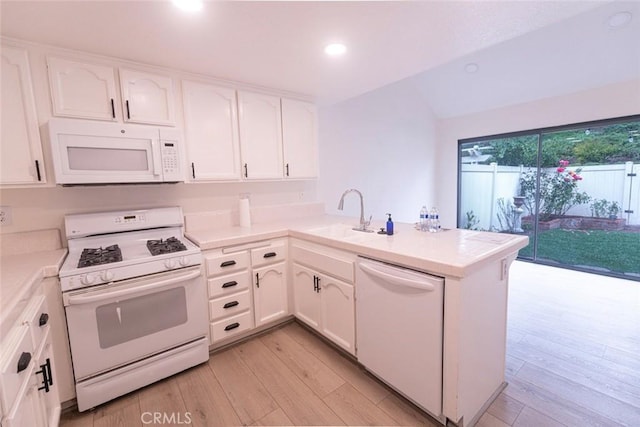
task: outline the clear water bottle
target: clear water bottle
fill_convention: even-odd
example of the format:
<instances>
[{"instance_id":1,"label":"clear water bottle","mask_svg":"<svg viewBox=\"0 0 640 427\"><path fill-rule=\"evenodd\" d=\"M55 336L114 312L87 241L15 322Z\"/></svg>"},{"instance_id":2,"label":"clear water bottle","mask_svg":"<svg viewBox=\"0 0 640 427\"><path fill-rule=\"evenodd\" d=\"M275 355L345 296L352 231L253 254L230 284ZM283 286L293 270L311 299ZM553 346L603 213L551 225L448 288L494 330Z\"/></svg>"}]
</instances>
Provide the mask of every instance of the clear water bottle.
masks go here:
<instances>
[{"instance_id":1,"label":"clear water bottle","mask_svg":"<svg viewBox=\"0 0 640 427\"><path fill-rule=\"evenodd\" d=\"M419 223L420 231L427 231L428 212L425 204L421 209L420 214L420 221Z\"/></svg>"},{"instance_id":2,"label":"clear water bottle","mask_svg":"<svg viewBox=\"0 0 640 427\"><path fill-rule=\"evenodd\" d=\"M427 230L430 232L434 232L434 226L433 228L434 223L435 213L435 209L436 208L432 207L428 214L427 225Z\"/></svg>"},{"instance_id":3,"label":"clear water bottle","mask_svg":"<svg viewBox=\"0 0 640 427\"><path fill-rule=\"evenodd\" d=\"M433 207L430 212L429 217L429 231L435 233L440 231L440 226L439 213L436 207Z\"/></svg>"}]
</instances>

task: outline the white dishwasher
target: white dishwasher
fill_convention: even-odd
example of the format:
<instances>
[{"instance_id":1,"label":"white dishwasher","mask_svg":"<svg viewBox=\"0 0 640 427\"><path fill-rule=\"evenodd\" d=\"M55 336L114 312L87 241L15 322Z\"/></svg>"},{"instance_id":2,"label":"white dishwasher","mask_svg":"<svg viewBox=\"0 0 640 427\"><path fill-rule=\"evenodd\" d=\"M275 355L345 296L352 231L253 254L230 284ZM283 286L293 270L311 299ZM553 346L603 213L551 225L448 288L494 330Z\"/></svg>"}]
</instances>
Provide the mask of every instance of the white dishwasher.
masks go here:
<instances>
[{"instance_id":1,"label":"white dishwasher","mask_svg":"<svg viewBox=\"0 0 640 427\"><path fill-rule=\"evenodd\" d=\"M440 417L442 413L442 378L443 310L444 279L408 269L360 257L356 273L356 317L357 357L359 362L390 386L436 417Z\"/></svg>"}]
</instances>

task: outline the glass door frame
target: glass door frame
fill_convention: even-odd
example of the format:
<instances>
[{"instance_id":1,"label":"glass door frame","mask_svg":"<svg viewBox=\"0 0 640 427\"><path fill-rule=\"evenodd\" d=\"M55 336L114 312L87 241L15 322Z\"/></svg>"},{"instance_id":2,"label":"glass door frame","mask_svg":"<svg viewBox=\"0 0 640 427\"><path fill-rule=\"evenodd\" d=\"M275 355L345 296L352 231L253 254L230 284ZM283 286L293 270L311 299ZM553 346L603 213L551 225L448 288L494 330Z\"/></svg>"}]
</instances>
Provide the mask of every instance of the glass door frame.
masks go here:
<instances>
[{"instance_id":1,"label":"glass door frame","mask_svg":"<svg viewBox=\"0 0 640 427\"><path fill-rule=\"evenodd\" d=\"M457 195L456 220L457 228L462 228L462 214L461 210L462 204L462 145L473 143L483 143L489 140L502 139L526 136L537 136L537 140L536 181L535 206L536 206L535 219L533 226L533 237L532 258L517 257L518 260L596 274L632 280L640 281L640 278L618 274L614 272L597 271L592 269L566 264L552 262L538 259L538 243L540 196L540 174L542 159L542 151L543 135L556 132L575 130L586 128L608 126L627 122L640 121L640 114L626 116L547 127L528 130L489 135L478 137L459 139L457 150Z\"/></svg>"}]
</instances>

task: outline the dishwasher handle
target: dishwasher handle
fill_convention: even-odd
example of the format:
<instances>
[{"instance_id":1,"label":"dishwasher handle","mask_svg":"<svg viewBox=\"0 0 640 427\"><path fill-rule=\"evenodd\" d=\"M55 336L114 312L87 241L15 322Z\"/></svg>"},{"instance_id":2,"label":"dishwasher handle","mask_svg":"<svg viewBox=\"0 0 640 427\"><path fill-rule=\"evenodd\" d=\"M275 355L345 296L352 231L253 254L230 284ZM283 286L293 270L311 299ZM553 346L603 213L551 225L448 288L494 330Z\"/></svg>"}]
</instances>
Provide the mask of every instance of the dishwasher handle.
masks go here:
<instances>
[{"instance_id":1,"label":"dishwasher handle","mask_svg":"<svg viewBox=\"0 0 640 427\"><path fill-rule=\"evenodd\" d=\"M392 268L387 269L383 267L379 267L375 265L367 263L360 263L359 265L360 269L371 276L383 279L387 282L394 285L408 287L430 292L435 290L435 286L427 280L416 280L397 276L388 272L386 272Z\"/></svg>"}]
</instances>

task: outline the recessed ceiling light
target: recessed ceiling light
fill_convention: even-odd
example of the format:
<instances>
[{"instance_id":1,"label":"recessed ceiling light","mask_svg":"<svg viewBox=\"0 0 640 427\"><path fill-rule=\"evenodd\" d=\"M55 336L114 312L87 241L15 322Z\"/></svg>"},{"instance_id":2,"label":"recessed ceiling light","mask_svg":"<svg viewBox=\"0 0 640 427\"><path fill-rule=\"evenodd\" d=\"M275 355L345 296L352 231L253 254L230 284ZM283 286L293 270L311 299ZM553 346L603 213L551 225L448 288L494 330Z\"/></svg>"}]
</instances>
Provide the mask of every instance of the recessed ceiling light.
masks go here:
<instances>
[{"instance_id":1,"label":"recessed ceiling light","mask_svg":"<svg viewBox=\"0 0 640 427\"><path fill-rule=\"evenodd\" d=\"M177 7L184 11L193 12L200 11L203 7L203 0L172 0L173 4Z\"/></svg>"},{"instance_id":2,"label":"recessed ceiling light","mask_svg":"<svg viewBox=\"0 0 640 427\"><path fill-rule=\"evenodd\" d=\"M464 68L465 72L471 74L476 73L479 69L479 65L475 63L467 63Z\"/></svg>"},{"instance_id":3,"label":"recessed ceiling light","mask_svg":"<svg viewBox=\"0 0 640 427\"><path fill-rule=\"evenodd\" d=\"M627 11L623 11L614 14L607 19L607 24L610 28L615 29L620 28L627 25L632 19L632 14Z\"/></svg>"},{"instance_id":4,"label":"recessed ceiling light","mask_svg":"<svg viewBox=\"0 0 640 427\"><path fill-rule=\"evenodd\" d=\"M338 56L342 55L347 52L346 51L346 47L344 44L338 43L334 43L326 46L324 50L327 55L334 56Z\"/></svg>"}]
</instances>

